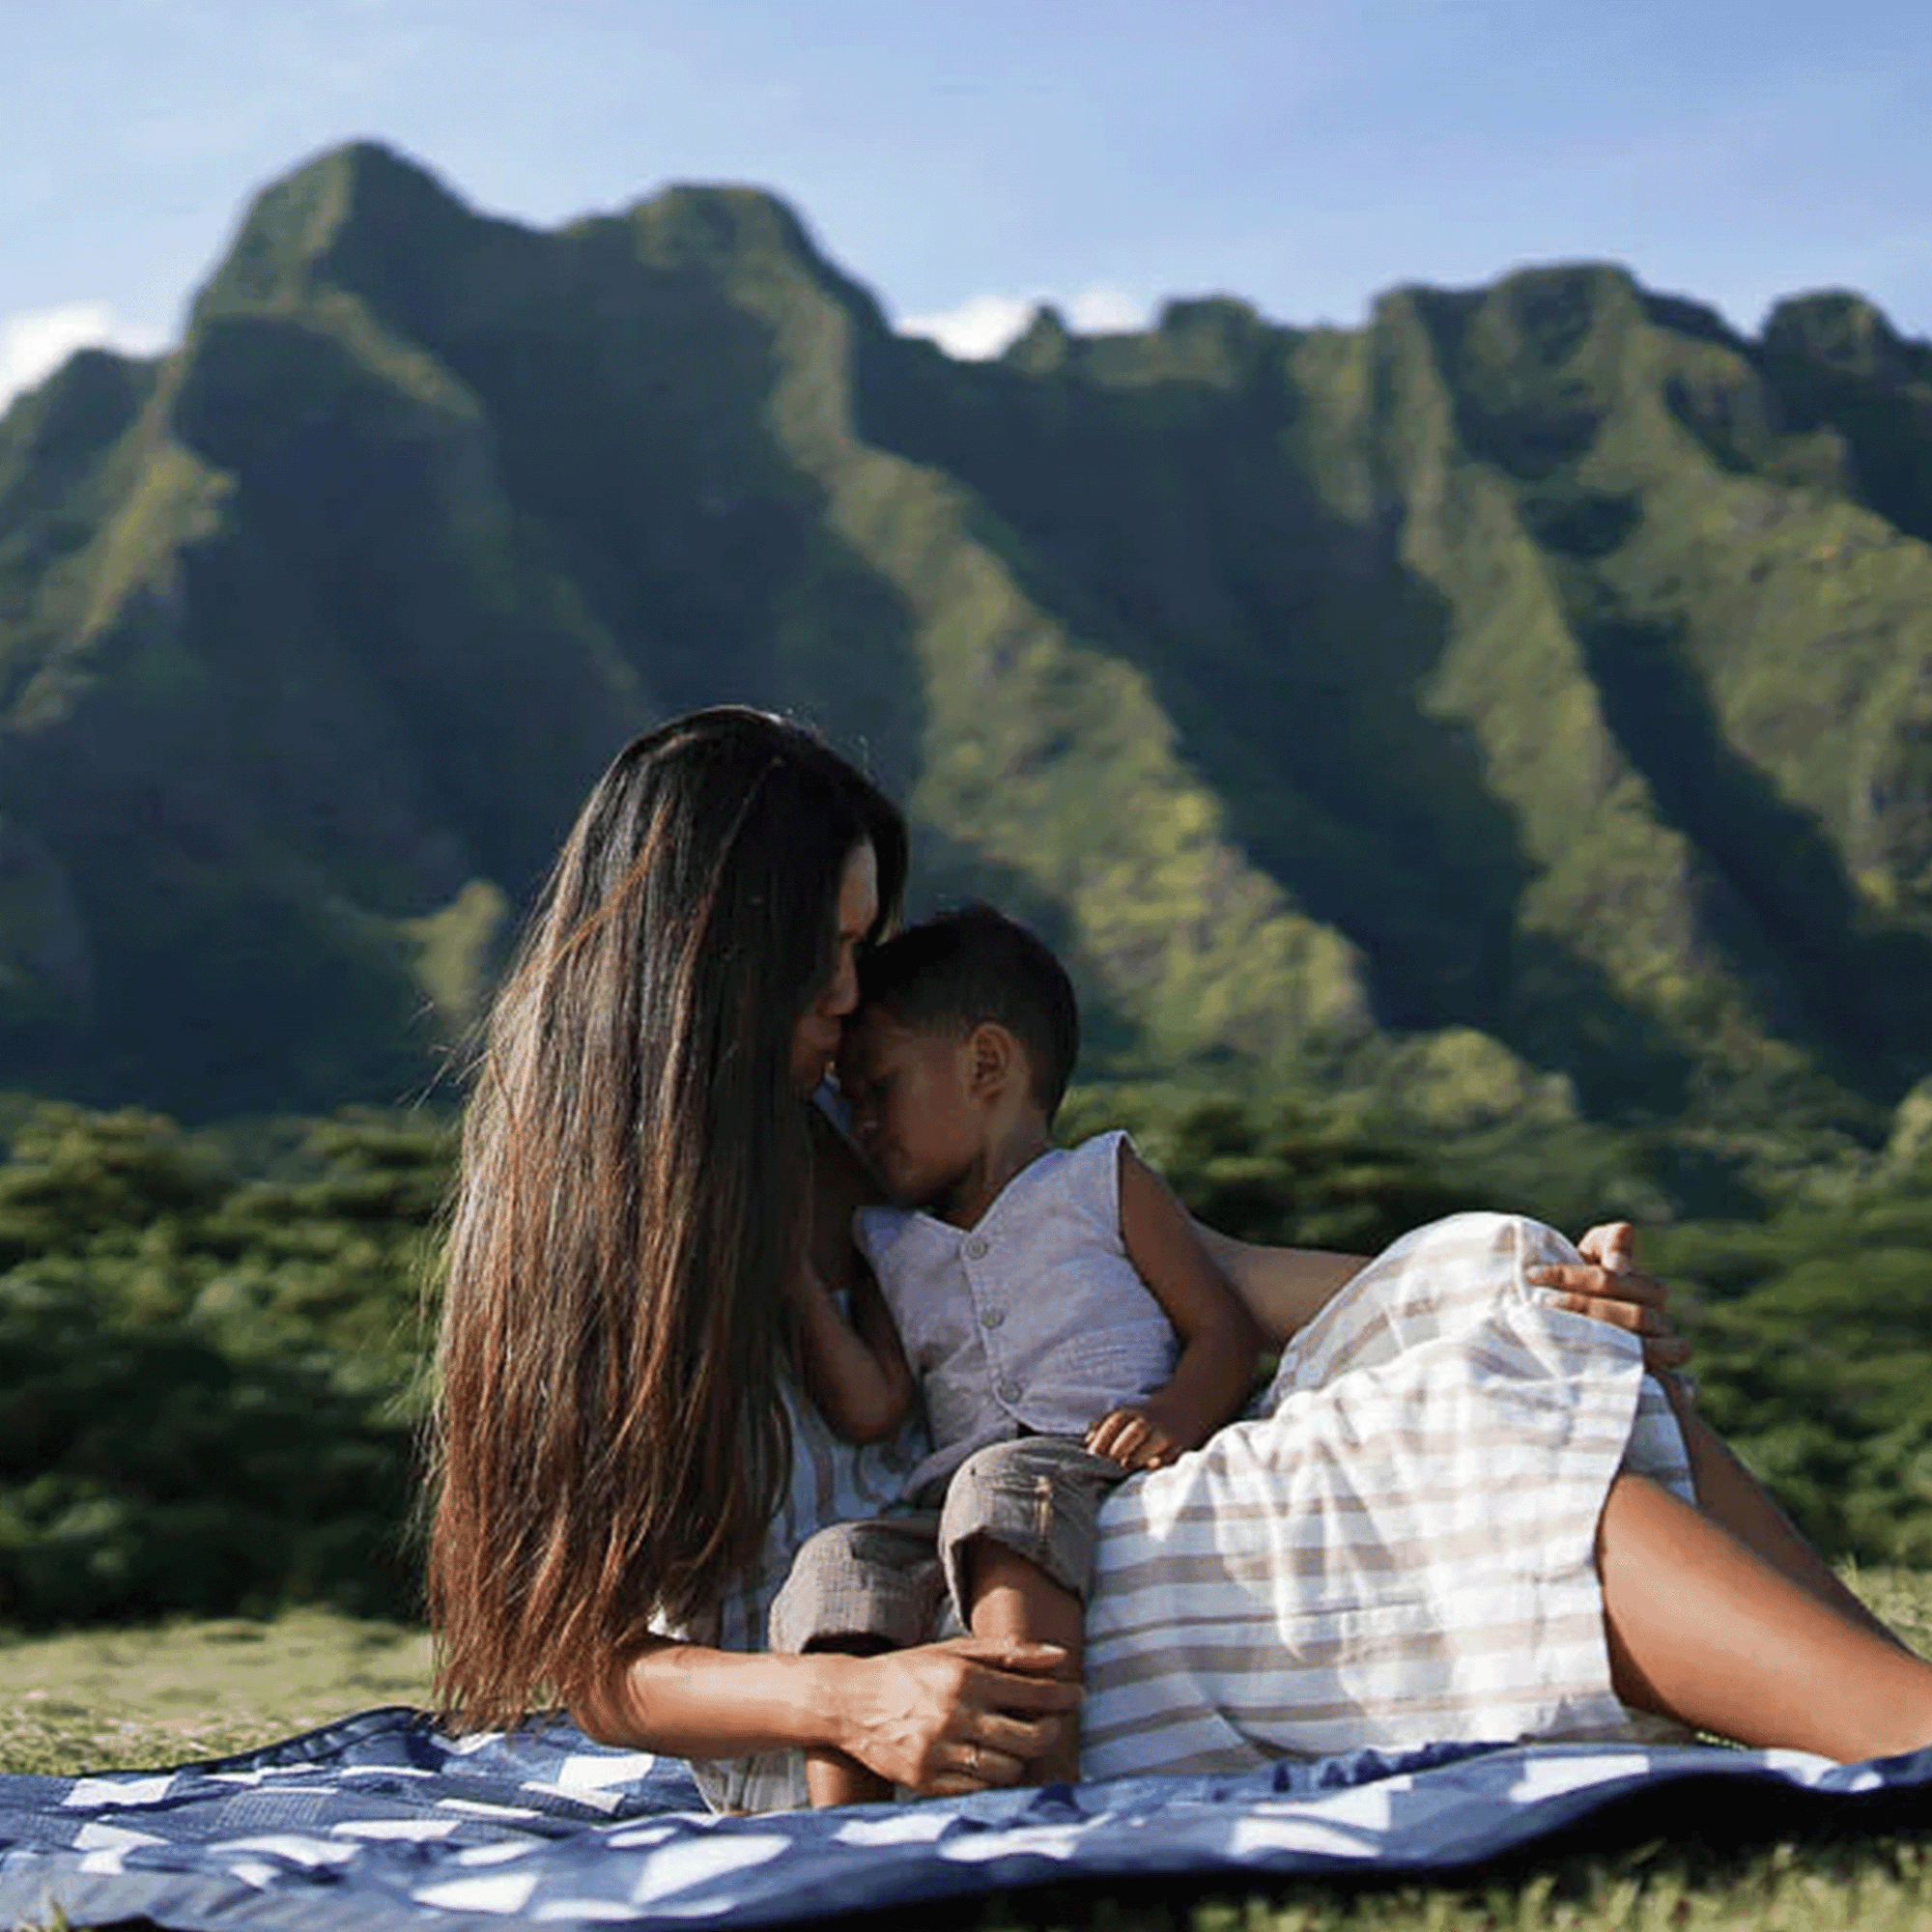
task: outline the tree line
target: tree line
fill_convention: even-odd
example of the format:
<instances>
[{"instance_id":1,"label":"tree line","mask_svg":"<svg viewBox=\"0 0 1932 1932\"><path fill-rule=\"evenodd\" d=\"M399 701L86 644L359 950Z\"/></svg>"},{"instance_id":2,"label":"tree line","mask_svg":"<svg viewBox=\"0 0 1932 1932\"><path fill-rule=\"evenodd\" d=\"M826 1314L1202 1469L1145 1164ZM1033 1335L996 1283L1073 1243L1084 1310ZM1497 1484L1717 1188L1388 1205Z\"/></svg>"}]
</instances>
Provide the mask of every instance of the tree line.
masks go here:
<instances>
[{"instance_id":1,"label":"tree line","mask_svg":"<svg viewBox=\"0 0 1932 1932\"><path fill-rule=\"evenodd\" d=\"M358 1110L317 1122L265 1121L191 1132L156 1114L21 1101L10 1110L0 1191L0 1625L28 1630L184 1614L259 1614L295 1601L405 1618L417 1612L418 1434L428 1399L438 1223L455 1158L452 1122L432 1115ZM1646 1260L1674 1281L1678 1317L1696 1342L1702 1406L1813 1536L1833 1554L1932 1565L1932 1196L1925 1158L1893 1160L1750 1219L1690 1220L1644 1231ZM1195 1212L1234 1236L1368 1252L1438 1213L1521 1201L1520 1161L1488 1178L1466 1149L1415 1147L1280 1103L1153 1087L1075 1094L1065 1124L1075 1132L1126 1123ZM1542 1211L1576 1231L1561 1176Z\"/></svg>"}]
</instances>

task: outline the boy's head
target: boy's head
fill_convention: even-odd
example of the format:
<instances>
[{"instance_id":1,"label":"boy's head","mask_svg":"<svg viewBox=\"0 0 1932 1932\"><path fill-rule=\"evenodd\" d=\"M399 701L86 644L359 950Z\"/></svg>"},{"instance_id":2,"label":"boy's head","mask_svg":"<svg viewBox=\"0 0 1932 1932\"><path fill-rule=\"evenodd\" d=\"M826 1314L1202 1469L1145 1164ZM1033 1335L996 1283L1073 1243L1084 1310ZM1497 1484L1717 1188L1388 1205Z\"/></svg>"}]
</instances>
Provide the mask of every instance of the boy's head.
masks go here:
<instances>
[{"instance_id":1,"label":"boy's head","mask_svg":"<svg viewBox=\"0 0 1932 1932\"><path fill-rule=\"evenodd\" d=\"M1051 951L1029 931L987 905L972 905L908 928L860 959L860 1006L847 1022L838 1073L857 1133L895 1194L921 1204L944 1192L955 1166L975 1151L1006 1107L1036 1113L1042 1132L1057 1111L1078 1056L1078 1007L1069 980Z\"/></svg>"}]
</instances>

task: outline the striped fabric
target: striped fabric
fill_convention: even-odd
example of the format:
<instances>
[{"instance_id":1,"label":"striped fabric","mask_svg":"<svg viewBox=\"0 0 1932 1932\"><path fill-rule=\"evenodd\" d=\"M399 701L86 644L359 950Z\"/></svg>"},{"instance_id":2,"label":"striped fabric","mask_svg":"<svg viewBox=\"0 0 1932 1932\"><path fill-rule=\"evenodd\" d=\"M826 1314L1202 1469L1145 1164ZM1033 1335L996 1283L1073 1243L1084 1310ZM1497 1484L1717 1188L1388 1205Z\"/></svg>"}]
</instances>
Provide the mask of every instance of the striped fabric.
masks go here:
<instances>
[{"instance_id":1,"label":"striped fabric","mask_svg":"<svg viewBox=\"0 0 1932 1932\"><path fill-rule=\"evenodd\" d=\"M1656 1723L1626 1711L1610 1689L1592 1546L1607 1483L1625 1465L1691 1494L1681 1436L1632 1336L1553 1306L1554 1296L1525 1283L1525 1267L1577 1257L1563 1237L1521 1218L1465 1214L1415 1231L1367 1266L1292 1344L1259 1410L1171 1467L1128 1480L1105 1502L1089 1615L1083 1776L1242 1771L1275 1759L1445 1740L1632 1739L1659 1734ZM765 1610L799 1543L824 1522L879 1512L917 1445L860 1451L839 1443L803 1402L794 1405L795 1473L756 1578L723 1610L710 1639L731 1649L763 1647ZM697 1770L708 1800L724 1809L774 1809L803 1802L795 1753Z\"/></svg>"},{"instance_id":2,"label":"striped fabric","mask_svg":"<svg viewBox=\"0 0 1932 1932\"><path fill-rule=\"evenodd\" d=\"M1125 1486L1107 1503L1089 1610L1084 1775L1247 1770L1274 1758L1449 1740L1601 1739L1655 1734L1612 1695L1592 1550L1606 1486L1624 1462L1690 1496L1682 1440L1660 1389L1644 1376L1635 1338L1550 1305L1556 1297L1524 1282L1526 1266L1577 1257L1568 1243L1536 1222L1467 1214L1413 1232L1373 1263L1291 1344L1258 1417L1228 1427L1199 1452Z\"/></svg>"}]
</instances>

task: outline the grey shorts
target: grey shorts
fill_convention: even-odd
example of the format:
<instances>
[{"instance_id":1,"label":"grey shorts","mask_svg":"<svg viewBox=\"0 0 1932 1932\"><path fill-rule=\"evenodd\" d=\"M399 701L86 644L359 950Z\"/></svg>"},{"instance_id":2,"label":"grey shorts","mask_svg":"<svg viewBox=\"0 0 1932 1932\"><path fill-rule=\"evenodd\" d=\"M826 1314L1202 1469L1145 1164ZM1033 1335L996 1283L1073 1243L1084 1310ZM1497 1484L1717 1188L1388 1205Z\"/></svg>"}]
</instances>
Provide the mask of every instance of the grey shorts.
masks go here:
<instances>
[{"instance_id":1,"label":"grey shorts","mask_svg":"<svg viewBox=\"0 0 1932 1932\"><path fill-rule=\"evenodd\" d=\"M920 1507L906 1514L831 1525L803 1544L770 1611L769 1639L773 1651L795 1652L860 1637L895 1649L928 1641L935 1635L941 1603L949 1593L962 1624L970 1617L963 1549L981 1535L1026 1558L1056 1583L1085 1601L1091 1576L1098 1503L1127 1473L1119 1463L1088 1453L1076 1438L1034 1435L995 1443L973 1454L947 1480L919 1496Z\"/></svg>"}]
</instances>

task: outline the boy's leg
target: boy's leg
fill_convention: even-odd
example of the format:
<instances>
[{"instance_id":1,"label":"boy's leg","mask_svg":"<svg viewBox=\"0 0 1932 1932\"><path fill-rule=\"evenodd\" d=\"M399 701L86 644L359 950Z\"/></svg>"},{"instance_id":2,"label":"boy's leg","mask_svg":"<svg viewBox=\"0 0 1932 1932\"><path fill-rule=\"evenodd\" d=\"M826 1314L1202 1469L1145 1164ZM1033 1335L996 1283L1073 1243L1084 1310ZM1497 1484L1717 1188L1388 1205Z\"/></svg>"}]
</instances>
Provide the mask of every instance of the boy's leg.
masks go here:
<instances>
[{"instance_id":1,"label":"boy's leg","mask_svg":"<svg viewBox=\"0 0 1932 1932\"><path fill-rule=\"evenodd\" d=\"M989 1446L967 1460L949 1482L939 1530L939 1548L948 1582L962 1619L976 1635L1051 1642L1067 1652L1060 1676L1078 1683L1083 1660L1085 1595L1091 1574L1099 1501L1126 1474L1119 1463L1089 1454L1076 1439L1033 1435ZM1074 1781L1079 1774L1077 1722L1069 1721L1060 1746L1031 1767L1030 1782Z\"/></svg>"},{"instance_id":2,"label":"boy's leg","mask_svg":"<svg viewBox=\"0 0 1932 1932\"><path fill-rule=\"evenodd\" d=\"M1822 1600L1699 1511L1645 1478L1625 1473L1613 1479L1599 1525L1598 1557L1613 1685L1623 1701L1754 1746L1796 1747L1849 1762L1932 1745L1932 1667L1882 1634Z\"/></svg>"},{"instance_id":3,"label":"boy's leg","mask_svg":"<svg viewBox=\"0 0 1932 1932\"><path fill-rule=\"evenodd\" d=\"M890 1781L846 1753L830 1747L807 1747L803 1753L808 1799L812 1809L865 1803L890 1803L895 1792ZM830 1638L810 1643L807 1649L857 1655L874 1655L891 1647L877 1640Z\"/></svg>"},{"instance_id":4,"label":"boy's leg","mask_svg":"<svg viewBox=\"0 0 1932 1932\"><path fill-rule=\"evenodd\" d=\"M890 1782L842 1753L813 1748L804 1752L808 1798L811 1808L828 1808L856 1804L892 1802L895 1794Z\"/></svg>"},{"instance_id":5,"label":"boy's leg","mask_svg":"<svg viewBox=\"0 0 1932 1932\"><path fill-rule=\"evenodd\" d=\"M803 1544L769 1613L769 1639L773 1651L873 1655L928 1640L944 1586L934 1547L938 1519L932 1512L831 1525ZM892 1800L892 1783L840 1750L809 1747L803 1751L808 1798L813 1807Z\"/></svg>"},{"instance_id":6,"label":"boy's leg","mask_svg":"<svg viewBox=\"0 0 1932 1932\"><path fill-rule=\"evenodd\" d=\"M973 1537L961 1549L970 1609L969 1624L974 1634L1004 1639L1044 1641L1064 1647L1068 1657L1058 1674L1069 1682L1080 1682L1084 1650L1084 1603L1081 1597L1052 1580L1039 1567L986 1535ZM1057 1747L1035 1763L1026 1781L1035 1783L1076 1782L1079 1776L1079 1741L1076 1727L1068 1723Z\"/></svg>"}]
</instances>

